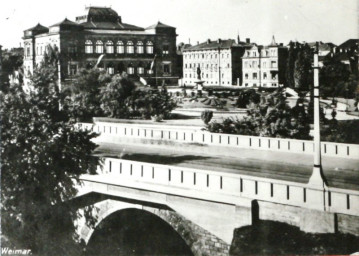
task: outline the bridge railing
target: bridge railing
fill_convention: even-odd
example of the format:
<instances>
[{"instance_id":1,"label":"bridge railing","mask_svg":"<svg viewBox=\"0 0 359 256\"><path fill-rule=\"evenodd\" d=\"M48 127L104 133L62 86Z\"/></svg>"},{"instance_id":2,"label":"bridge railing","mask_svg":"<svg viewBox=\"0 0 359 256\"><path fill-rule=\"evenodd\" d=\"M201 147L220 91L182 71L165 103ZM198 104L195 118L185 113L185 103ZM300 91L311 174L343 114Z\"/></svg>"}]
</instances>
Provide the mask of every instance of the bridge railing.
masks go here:
<instances>
[{"instance_id":1,"label":"bridge railing","mask_svg":"<svg viewBox=\"0 0 359 256\"><path fill-rule=\"evenodd\" d=\"M95 124L85 123L78 123L77 126L82 129L85 129L100 133L102 137L121 137L170 141L185 143L197 143L220 146L224 146L242 148L247 148L296 153L313 154L314 150L314 141L274 138L254 136L235 135L219 133L211 133L204 131L187 128L168 127L163 127L154 125L150 126L141 124L135 124L113 123L100 122ZM338 157L359 159L359 145L355 144L350 144L327 142L322 142L321 150L322 155Z\"/></svg>"},{"instance_id":2,"label":"bridge railing","mask_svg":"<svg viewBox=\"0 0 359 256\"><path fill-rule=\"evenodd\" d=\"M175 194L197 198L202 195L201 199L234 203L241 198L264 201L312 209L359 216L359 191L345 189L333 188L324 189L308 186L308 184L237 174L187 168L141 162L111 158L105 158L104 164L98 168L98 173L109 177L110 182L120 182L126 187L131 186L131 182L135 182L140 189L153 189L159 192Z\"/></svg>"}]
</instances>

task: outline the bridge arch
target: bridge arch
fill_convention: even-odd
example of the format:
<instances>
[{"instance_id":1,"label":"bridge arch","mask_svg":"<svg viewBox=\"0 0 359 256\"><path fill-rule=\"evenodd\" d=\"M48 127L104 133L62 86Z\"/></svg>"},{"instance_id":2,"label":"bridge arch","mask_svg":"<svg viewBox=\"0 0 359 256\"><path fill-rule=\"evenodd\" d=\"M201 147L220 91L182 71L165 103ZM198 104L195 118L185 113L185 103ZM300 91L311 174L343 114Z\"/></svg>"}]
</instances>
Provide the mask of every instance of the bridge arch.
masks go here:
<instances>
[{"instance_id":1,"label":"bridge arch","mask_svg":"<svg viewBox=\"0 0 359 256\"><path fill-rule=\"evenodd\" d=\"M84 241L87 246L94 235L94 233L97 227L107 219L114 215L130 211L135 212L142 212L143 215L151 216L155 220L160 221L178 235L178 236L184 243L189 250L193 255L213 255L214 251L218 255L228 255L229 245L224 242L220 239L188 220L171 209L146 206L108 199L94 205L97 210L95 214L96 218L96 223L94 226L90 227L84 223L79 226L79 232L80 239Z\"/></svg>"}]
</instances>

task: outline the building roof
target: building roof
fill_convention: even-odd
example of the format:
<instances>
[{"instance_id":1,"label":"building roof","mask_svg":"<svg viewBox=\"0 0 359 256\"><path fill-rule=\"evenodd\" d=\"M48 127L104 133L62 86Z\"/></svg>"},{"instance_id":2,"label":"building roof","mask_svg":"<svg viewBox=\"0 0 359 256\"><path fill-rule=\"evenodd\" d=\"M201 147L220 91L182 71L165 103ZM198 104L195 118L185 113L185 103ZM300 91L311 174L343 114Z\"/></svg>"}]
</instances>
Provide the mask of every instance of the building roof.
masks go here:
<instances>
[{"instance_id":1,"label":"building roof","mask_svg":"<svg viewBox=\"0 0 359 256\"><path fill-rule=\"evenodd\" d=\"M171 26L161 23L159 20L158 23L150 26L146 28L146 30L150 29L161 28L176 28Z\"/></svg>"},{"instance_id":2,"label":"building roof","mask_svg":"<svg viewBox=\"0 0 359 256\"><path fill-rule=\"evenodd\" d=\"M48 32L48 28L44 26L39 23L37 25L31 28L24 30L27 31L45 31L47 30Z\"/></svg>"},{"instance_id":3,"label":"building roof","mask_svg":"<svg viewBox=\"0 0 359 256\"><path fill-rule=\"evenodd\" d=\"M176 51L178 55L182 55L184 50L185 50L192 46L191 44L180 43L178 46Z\"/></svg>"},{"instance_id":4,"label":"building roof","mask_svg":"<svg viewBox=\"0 0 359 256\"><path fill-rule=\"evenodd\" d=\"M144 31L144 28L129 24L117 22L108 22L102 21L104 22L88 21L90 22L81 23L80 25L84 26L85 29L93 29L112 30L129 30Z\"/></svg>"},{"instance_id":5,"label":"building roof","mask_svg":"<svg viewBox=\"0 0 359 256\"><path fill-rule=\"evenodd\" d=\"M91 6L85 8L85 14L88 22L89 21L108 21L113 22L118 21L119 16L117 12L111 8L109 7L101 7Z\"/></svg>"},{"instance_id":6,"label":"building roof","mask_svg":"<svg viewBox=\"0 0 359 256\"><path fill-rule=\"evenodd\" d=\"M143 31L144 28L129 24L123 23L121 18L116 11L109 7L98 7L93 6L85 8L85 14L76 18L76 21L86 29L90 29L113 30L128 30Z\"/></svg>"},{"instance_id":7,"label":"building roof","mask_svg":"<svg viewBox=\"0 0 359 256\"><path fill-rule=\"evenodd\" d=\"M340 46L339 44L339 48L347 48L358 47L359 43L359 39L349 39L343 43Z\"/></svg>"},{"instance_id":8,"label":"building roof","mask_svg":"<svg viewBox=\"0 0 359 256\"><path fill-rule=\"evenodd\" d=\"M69 20L66 18L64 20L55 24L50 26L50 27L59 26L65 25L66 26L80 26L79 24Z\"/></svg>"},{"instance_id":9,"label":"building roof","mask_svg":"<svg viewBox=\"0 0 359 256\"><path fill-rule=\"evenodd\" d=\"M251 44L248 44L244 42L240 42L236 43L235 40L231 39L223 40L219 39L215 41L207 40L206 42L191 46L183 50L184 51L189 51L204 50L209 49L207 50L214 49L219 49L217 48L224 49L228 49L232 47L241 46L251 46Z\"/></svg>"}]
</instances>

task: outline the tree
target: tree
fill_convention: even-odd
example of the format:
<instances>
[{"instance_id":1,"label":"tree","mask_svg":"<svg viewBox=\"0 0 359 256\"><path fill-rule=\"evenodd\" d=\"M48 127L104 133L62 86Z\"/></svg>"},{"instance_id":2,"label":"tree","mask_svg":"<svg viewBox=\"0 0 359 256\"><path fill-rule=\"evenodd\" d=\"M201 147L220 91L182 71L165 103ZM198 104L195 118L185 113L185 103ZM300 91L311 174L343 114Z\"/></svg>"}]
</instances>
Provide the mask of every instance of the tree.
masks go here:
<instances>
[{"instance_id":1,"label":"tree","mask_svg":"<svg viewBox=\"0 0 359 256\"><path fill-rule=\"evenodd\" d=\"M160 90L156 89L147 89L143 90L137 90L126 100L132 114L132 116L140 115L143 119L149 119L152 117L157 117L161 116L164 118L168 118L171 111L176 107L176 103L167 92L165 89Z\"/></svg>"},{"instance_id":2,"label":"tree","mask_svg":"<svg viewBox=\"0 0 359 256\"><path fill-rule=\"evenodd\" d=\"M295 62L294 77L295 88L302 90L306 90L311 89L311 85L313 84L312 66L313 57L313 53L309 46L306 43L300 50L298 53L297 58Z\"/></svg>"},{"instance_id":3,"label":"tree","mask_svg":"<svg viewBox=\"0 0 359 256\"><path fill-rule=\"evenodd\" d=\"M203 122L207 125L208 125L208 124L211 120L213 116L213 111L207 110L203 111L201 114L201 118Z\"/></svg>"},{"instance_id":4,"label":"tree","mask_svg":"<svg viewBox=\"0 0 359 256\"><path fill-rule=\"evenodd\" d=\"M296 48L295 47L293 42L291 40L289 44L288 56L286 66L286 71L285 75L286 81L286 85L287 87L294 88L295 86L294 77L294 73L295 63L298 53L298 49Z\"/></svg>"},{"instance_id":5,"label":"tree","mask_svg":"<svg viewBox=\"0 0 359 256\"><path fill-rule=\"evenodd\" d=\"M350 76L350 72L345 64L336 59L330 58L325 62L323 67L320 70L320 74L321 92L324 97L337 97L339 96L346 97L350 89L350 94L352 97L356 86L353 84L356 82L354 76L351 77L352 81L349 81Z\"/></svg>"},{"instance_id":6,"label":"tree","mask_svg":"<svg viewBox=\"0 0 359 256\"><path fill-rule=\"evenodd\" d=\"M10 50L4 49L2 52L2 71L0 74L0 80L2 83L0 87L0 91L6 92L10 86L9 75L15 74L13 73L18 70L20 74L19 79L21 84L22 80L22 75L21 75L23 72L22 68L24 55L24 49L22 48L13 48Z\"/></svg>"},{"instance_id":7,"label":"tree","mask_svg":"<svg viewBox=\"0 0 359 256\"><path fill-rule=\"evenodd\" d=\"M78 73L75 77L70 90L72 95L66 98L65 106L68 110L74 120L81 121L87 121L96 116L102 116L104 115L103 111L101 107L101 88L111 81L111 77L104 71L97 69L80 69Z\"/></svg>"},{"instance_id":8,"label":"tree","mask_svg":"<svg viewBox=\"0 0 359 256\"><path fill-rule=\"evenodd\" d=\"M56 71L54 74L54 66L49 63L45 64L46 60L35 72L32 78L33 89L28 95L24 93L20 85L15 84L10 87L8 93L0 93L1 137L1 183L2 187L1 192L2 211L1 216L2 235L7 238L2 240L18 248L30 248L33 254L40 255L75 255L81 253L81 246L75 241L76 237L74 220L79 216L76 209L66 202L76 195L75 185L79 183L79 176L84 173L94 173L99 160L90 155L96 146L91 140L96 134L74 129L73 123L67 121L68 114L59 109L59 101Z\"/></svg>"},{"instance_id":9,"label":"tree","mask_svg":"<svg viewBox=\"0 0 359 256\"><path fill-rule=\"evenodd\" d=\"M116 75L112 77L111 81L101 88L100 94L101 96L100 102L101 104L101 108L106 115L110 117L119 118L129 118L129 109L126 103L126 99L131 96L135 89L135 86L133 82L129 80L126 76L122 75Z\"/></svg>"},{"instance_id":10,"label":"tree","mask_svg":"<svg viewBox=\"0 0 359 256\"><path fill-rule=\"evenodd\" d=\"M213 123L208 126L208 130L212 132L216 132L233 133L245 135L250 135L270 137L290 138L301 139L310 139L309 133L310 129L308 121L309 117L304 107L302 98L299 100L296 106L292 110L287 103L282 89L279 89L273 93L266 96L262 95L260 103L251 103L248 107L247 116L240 120L234 120L230 118L225 119L221 124Z\"/></svg>"}]
</instances>

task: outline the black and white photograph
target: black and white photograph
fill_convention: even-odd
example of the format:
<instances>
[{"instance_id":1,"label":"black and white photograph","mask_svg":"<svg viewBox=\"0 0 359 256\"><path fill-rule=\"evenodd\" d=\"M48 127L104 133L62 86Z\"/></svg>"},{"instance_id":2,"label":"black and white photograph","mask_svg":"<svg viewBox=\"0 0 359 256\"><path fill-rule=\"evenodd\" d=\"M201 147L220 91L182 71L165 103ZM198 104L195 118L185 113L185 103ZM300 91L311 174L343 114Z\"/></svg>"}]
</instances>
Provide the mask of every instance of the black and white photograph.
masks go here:
<instances>
[{"instance_id":1,"label":"black and white photograph","mask_svg":"<svg viewBox=\"0 0 359 256\"><path fill-rule=\"evenodd\" d=\"M359 255L359 0L61 0L2 1L0 8L0 172L1 179L0 224L0 255L73 256L188 256Z\"/></svg>"}]
</instances>

